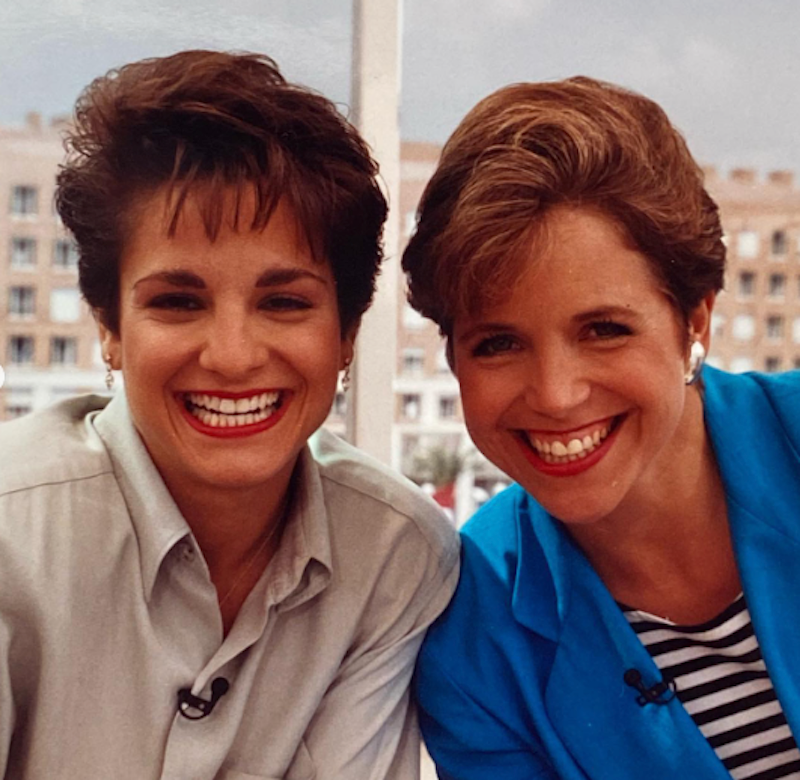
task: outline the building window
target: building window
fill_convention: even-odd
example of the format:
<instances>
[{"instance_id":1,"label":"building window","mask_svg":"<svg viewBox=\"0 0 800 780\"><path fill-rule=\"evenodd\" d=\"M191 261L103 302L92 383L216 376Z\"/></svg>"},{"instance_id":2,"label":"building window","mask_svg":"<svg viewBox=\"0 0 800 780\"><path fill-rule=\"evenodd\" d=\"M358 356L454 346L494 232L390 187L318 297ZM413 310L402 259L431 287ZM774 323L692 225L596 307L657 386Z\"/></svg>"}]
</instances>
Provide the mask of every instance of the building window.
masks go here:
<instances>
[{"instance_id":1,"label":"building window","mask_svg":"<svg viewBox=\"0 0 800 780\"><path fill-rule=\"evenodd\" d=\"M789 244L788 236L784 230L776 230L772 232L771 241L771 253L774 255L784 255L788 252Z\"/></svg>"},{"instance_id":2,"label":"building window","mask_svg":"<svg viewBox=\"0 0 800 780\"><path fill-rule=\"evenodd\" d=\"M748 271L744 271L739 274L738 293L739 297L745 298L749 298L753 296L755 291L755 273Z\"/></svg>"},{"instance_id":3,"label":"building window","mask_svg":"<svg viewBox=\"0 0 800 780\"><path fill-rule=\"evenodd\" d=\"M730 363L730 370L734 373L740 373L752 370L753 366L753 363L751 358L747 356L737 356L732 359Z\"/></svg>"},{"instance_id":4,"label":"building window","mask_svg":"<svg viewBox=\"0 0 800 780\"><path fill-rule=\"evenodd\" d=\"M741 341L749 341L755 336L755 321L753 316L743 314L735 316L732 326L732 334L734 339Z\"/></svg>"},{"instance_id":5,"label":"building window","mask_svg":"<svg viewBox=\"0 0 800 780\"><path fill-rule=\"evenodd\" d=\"M58 269L67 270L71 270L77 268L78 260L78 254L77 247L74 241L66 239L59 239L54 242L53 266Z\"/></svg>"},{"instance_id":6,"label":"building window","mask_svg":"<svg viewBox=\"0 0 800 780\"><path fill-rule=\"evenodd\" d=\"M769 280L768 295L773 298L782 298L785 293L785 284L786 278L784 274L770 274Z\"/></svg>"},{"instance_id":7,"label":"building window","mask_svg":"<svg viewBox=\"0 0 800 780\"><path fill-rule=\"evenodd\" d=\"M740 258L753 258L757 257L759 249L759 236L755 231L745 230L739 233L737 239L737 253Z\"/></svg>"},{"instance_id":8,"label":"building window","mask_svg":"<svg viewBox=\"0 0 800 780\"><path fill-rule=\"evenodd\" d=\"M415 420L419 419L421 412L421 398L419 394L403 394L401 400L401 413L403 418L407 420Z\"/></svg>"},{"instance_id":9,"label":"building window","mask_svg":"<svg viewBox=\"0 0 800 780\"><path fill-rule=\"evenodd\" d=\"M424 350L417 348L405 348L402 354L402 369L403 373L422 373L424 366Z\"/></svg>"},{"instance_id":10,"label":"building window","mask_svg":"<svg viewBox=\"0 0 800 780\"><path fill-rule=\"evenodd\" d=\"M37 212L37 192L35 187L22 185L12 187L10 208L11 214L21 216L35 215Z\"/></svg>"},{"instance_id":11,"label":"building window","mask_svg":"<svg viewBox=\"0 0 800 780\"><path fill-rule=\"evenodd\" d=\"M782 339L784 334L784 317L777 315L772 315L767 318L766 329L767 337L771 339Z\"/></svg>"},{"instance_id":12,"label":"building window","mask_svg":"<svg viewBox=\"0 0 800 780\"><path fill-rule=\"evenodd\" d=\"M788 239L784 230L776 230L772 233L771 242L771 251L773 255L783 255L787 253L788 249Z\"/></svg>"},{"instance_id":13,"label":"building window","mask_svg":"<svg viewBox=\"0 0 800 780\"><path fill-rule=\"evenodd\" d=\"M36 242L33 238L15 237L11 241L11 249L10 264L13 269L31 269L35 267L36 263Z\"/></svg>"},{"instance_id":14,"label":"building window","mask_svg":"<svg viewBox=\"0 0 800 780\"><path fill-rule=\"evenodd\" d=\"M781 362L780 358L774 356L770 356L765 359L765 371L769 373L774 373L780 371L781 366Z\"/></svg>"},{"instance_id":15,"label":"building window","mask_svg":"<svg viewBox=\"0 0 800 780\"><path fill-rule=\"evenodd\" d=\"M52 337L50 344L50 364L54 366L74 366L77 362L77 339L72 337Z\"/></svg>"},{"instance_id":16,"label":"building window","mask_svg":"<svg viewBox=\"0 0 800 780\"><path fill-rule=\"evenodd\" d=\"M75 322L79 320L80 316L80 295L78 290L74 288L56 288L51 291L50 304L50 319L54 322Z\"/></svg>"},{"instance_id":17,"label":"building window","mask_svg":"<svg viewBox=\"0 0 800 780\"><path fill-rule=\"evenodd\" d=\"M13 365L29 365L33 363L34 357L34 339L30 336L11 336L9 340L9 362Z\"/></svg>"},{"instance_id":18,"label":"building window","mask_svg":"<svg viewBox=\"0 0 800 780\"><path fill-rule=\"evenodd\" d=\"M10 288L9 293L8 311L11 316L19 318L32 318L35 314L35 288L27 286L15 286Z\"/></svg>"},{"instance_id":19,"label":"building window","mask_svg":"<svg viewBox=\"0 0 800 780\"><path fill-rule=\"evenodd\" d=\"M441 396L439 399L439 419L454 419L457 414L457 400L456 396Z\"/></svg>"},{"instance_id":20,"label":"building window","mask_svg":"<svg viewBox=\"0 0 800 780\"><path fill-rule=\"evenodd\" d=\"M32 410L31 406L19 404L8 404L5 409L5 415L6 419L11 419L20 417L31 412Z\"/></svg>"},{"instance_id":21,"label":"building window","mask_svg":"<svg viewBox=\"0 0 800 780\"><path fill-rule=\"evenodd\" d=\"M726 321L726 317L724 315L717 313L713 313L711 320L711 332L713 337L722 337L724 334Z\"/></svg>"}]
</instances>

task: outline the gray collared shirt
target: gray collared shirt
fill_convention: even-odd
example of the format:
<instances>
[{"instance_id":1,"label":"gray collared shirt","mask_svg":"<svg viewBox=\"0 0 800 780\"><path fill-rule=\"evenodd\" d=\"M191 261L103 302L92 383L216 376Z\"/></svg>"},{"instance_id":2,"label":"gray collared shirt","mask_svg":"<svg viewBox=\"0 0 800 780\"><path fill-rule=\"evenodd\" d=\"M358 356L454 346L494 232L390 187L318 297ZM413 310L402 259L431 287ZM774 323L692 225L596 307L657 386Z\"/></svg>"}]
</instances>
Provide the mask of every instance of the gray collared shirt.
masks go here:
<instances>
[{"instance_id":1,"label":"gray collared shirt","mask_svg":"<svg viewBox=\"0 0 800 780\"><path fill-rule=\"evenodd\" d=\"M190 530L153 465L131 421L122 394L103 409L104 400L91 397L67 401L45 412L0 426L0 776L22 780L116 779L253 780L260 778L355 780L417 778L419 747L415 718L407 688L423 632L449 601L457 579L458 555L455 533L435 506L405 481L323 430L316 435L298 460L295 501L278 552L242 608L228 636L224 638L215 588ZM178 691L184 687L207 701L219 676L231 684L208 717L192 721L178 713Z\"/></svg>"}]
</instances>

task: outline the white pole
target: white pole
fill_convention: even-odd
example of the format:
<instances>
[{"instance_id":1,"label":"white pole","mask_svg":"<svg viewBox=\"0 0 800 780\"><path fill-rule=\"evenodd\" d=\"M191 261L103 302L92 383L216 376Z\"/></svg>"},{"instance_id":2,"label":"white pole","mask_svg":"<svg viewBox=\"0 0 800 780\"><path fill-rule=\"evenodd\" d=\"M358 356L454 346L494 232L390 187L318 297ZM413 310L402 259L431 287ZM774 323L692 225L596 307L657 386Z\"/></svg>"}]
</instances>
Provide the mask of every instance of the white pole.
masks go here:
<instances>
[{"instance_id":1,"label":"white pole","mask_svg":"<svg viewBox=\"0 0 800 780\"><path fill-rule=\"evenodd\" d=\"M353 0L353 17L352 105L355 122L377 159L390 208L384 241L386 260L383 266L374 303L363 319L351 373L352 382L348 397L347 433L350 441L387 464L392 465L392 432L394 417L393 379L396 366L398 276L400 151L399 114L401 44L401 0Z\"/></svg>"}]
</instances>

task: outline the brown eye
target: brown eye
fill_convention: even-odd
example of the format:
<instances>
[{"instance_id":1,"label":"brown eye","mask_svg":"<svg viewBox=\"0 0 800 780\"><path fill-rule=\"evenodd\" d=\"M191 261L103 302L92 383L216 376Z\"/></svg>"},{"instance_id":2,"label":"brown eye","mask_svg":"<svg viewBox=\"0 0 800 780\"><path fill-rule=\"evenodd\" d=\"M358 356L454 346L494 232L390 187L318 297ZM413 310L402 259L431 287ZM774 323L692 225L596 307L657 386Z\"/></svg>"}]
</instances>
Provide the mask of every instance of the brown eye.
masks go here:
<instances>
[{"instance_id":1,"label":"brown eye","mask_svg":"<svg viewBox=\"0 0 800 780\"><path fill-rule=\"evenodd\" d=\"M499 334L481 340L472 350L473 356L482 357L490 357L506 353L514 349L516 345L515 341L511 336L504 334Z\"/></svg>"},{"instance_id":2,"label":"brown eye","mask_svg":"<svg viewBox=\"0 0 800 780\"><path fill-rule=\"evenodd\" d=\"M611 339L631 335L631 330L626 326L613 321L602 321L589 324L590 337L600 339Z\"/></svg>"},{"instance_id":3,"label":"brown eye","mask_svg":"<svg viewBox=\"0 0 800 780\"><path fill-rule=\"evenodd\" d=\"M147 304L150 308L180 311L194 311L199 310L204 307L202 300L192 295L177 293L169 293L156 296Z\"/></svg>"}]
</instances>

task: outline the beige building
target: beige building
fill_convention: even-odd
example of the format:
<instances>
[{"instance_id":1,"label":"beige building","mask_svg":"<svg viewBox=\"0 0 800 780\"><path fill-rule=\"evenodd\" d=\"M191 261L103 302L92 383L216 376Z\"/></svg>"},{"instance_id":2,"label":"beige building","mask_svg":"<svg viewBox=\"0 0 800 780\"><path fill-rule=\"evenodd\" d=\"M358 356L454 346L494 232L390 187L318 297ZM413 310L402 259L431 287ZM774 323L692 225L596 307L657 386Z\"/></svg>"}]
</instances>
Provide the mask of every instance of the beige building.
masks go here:
<instances>
[{"instance_id":1,"label":"beige building","mask_svg":"<svg viewBox=\"0 0 800 780\"><path fill-rule=\"evenodd\" d=\"M102 364L94 323L77 290L77 254L53 207L55 176L63 154L60 134L63 124L57 120L46 126L38 114L29 114L24 127L0 127L0 364L6 377L0 393L0 420L16 416L46 405L66 395L104 389Z\"/></svg>"},{"instance_id":2,"label":"beige building","mask_svg":"<svg viewBox=\"0 0 800 780\"><path fill-rule=\"evenodd\" d=\"M735 169L726 177L721 177L712 169L707 169L707 186L720 207L728 251L728 259L725 292L719 296L715 312L710 362L733 372L752 370L772 372L800 367L800 192L795 188L792 173L776 170L762 179L751 169Z\"/></svg>"}]
</instances>

